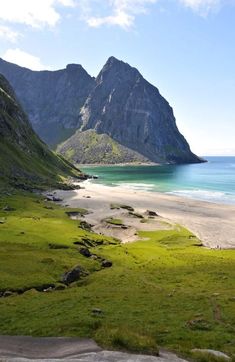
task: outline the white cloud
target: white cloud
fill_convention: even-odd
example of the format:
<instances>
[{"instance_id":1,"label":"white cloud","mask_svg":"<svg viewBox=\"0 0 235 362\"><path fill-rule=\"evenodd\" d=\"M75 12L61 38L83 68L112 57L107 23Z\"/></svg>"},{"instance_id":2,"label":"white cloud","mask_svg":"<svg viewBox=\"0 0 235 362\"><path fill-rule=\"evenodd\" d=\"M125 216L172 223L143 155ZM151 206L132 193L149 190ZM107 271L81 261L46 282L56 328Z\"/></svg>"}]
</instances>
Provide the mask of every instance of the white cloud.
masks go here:
<instances>
[{"instance_id":1,"label":"white cloud","mask_svg":"<svg viewBox=\"0 0 235 362\"><path fill-rule=\"evenodd\" d=\"M58 22L60 18L60 14L56 11L56 6L60 6L71 7L75 5L74 0L10 0L0 0L0 20L5 22L25 24L33 27L38 28L46 26L54 26Z\"/></svg>"},{"instance_id":2,"label":"white cloud","mask_svg":"<svg viewBox=\"0 0 235 362\"><path fill-rule=\"evenodd\" d=\"M2 38L11 42L14 43L17 41L21 34L13 30L7 26L1 25L0 23L0 38Z\"/></svg>"},{"instance_id":3,"label":"white cloud","mask_svg":"<svg viewBox=\"0 0 235 362\"><path fill-rule=\"evenodd\" d=\"M80 8L83 12L83 17L89 26L94 27L99 27L103 25L115 25L127 29L133 26L136 16L140 14L146 13L148 9L148 5L156 3L159 0L95 0L83 0L79 2ZM92 16L92 7L100 3L102 6L105 10L109 13L105 16L101 15Z\"/></svg>"},{"instance_id":4,"label":"white cloud","mask_svg":"<svg viewBox=\"0 0 235 362\"><path fill-rule=\"evenodd\" d=\"M224 0L180 0L181 3L186 6L190 8L194 11L200 13L201 15L205 15L209 13L211 11L217 9L222 5L223 1Z\"/></svg>"},{"instance_id":5,"label":"white cloud","mask_svg":"<svg viewBox=\"0 0 235 362\"><path fill-rule=\"evenodd\" d=\"M151 4L155 4L160 0L79 0L78 4L82 13L82 17L90 27L99 27L103 25L112 25L127 29L133 26L136 18L140 14L144 14L148 12ZM235 0L175 0L175 2L187 7L201 15L207 15L211 10L215 10L229 1L234 2Z\"/></svg>"},{"instance_id":6,"label":"white cloud","mask_svg":"<svg viewBox=\"0 0 235 362\"><path fill-rule=\"evenodd\" d=\"M17 64L23 67L26 67L32 70L39 70L50 69L50 67L45 65L41 62L40 58L29 53L23 51L17 48L13 49L8 49L1 57L7 61Z\"/></svg>"}]
</instances>

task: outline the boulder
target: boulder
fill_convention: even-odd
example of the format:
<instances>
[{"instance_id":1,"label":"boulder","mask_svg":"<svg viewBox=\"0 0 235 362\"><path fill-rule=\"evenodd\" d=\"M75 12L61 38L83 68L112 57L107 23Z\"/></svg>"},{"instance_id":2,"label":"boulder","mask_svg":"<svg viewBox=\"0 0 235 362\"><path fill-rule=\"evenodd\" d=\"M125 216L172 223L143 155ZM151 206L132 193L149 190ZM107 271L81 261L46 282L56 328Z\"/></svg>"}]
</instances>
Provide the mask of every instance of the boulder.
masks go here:
<instances>
[{"instance_id":1,"label":"boulder","mask_svg":"<svg viewBox=\"0 0 235 362\"><path fill-rule=\"evenodd\" d=\"M112 267L112 261L106 260L104 259L101 264L103 266L101 267L107 268Z\"/></svg>"},{"instance_id":2,"label":"boulder","mask_svg":"<svg viewBox=\"0 0 235 362\"><path fill-rule=\"evenodd\" d=\"M67 285L79 280L81 277L83 273L82 268L79 266L77 266L75 267L69 271L65 273L62 277L62 282L66 284L68 284Z\"/></svg>"},{"instance_id":3,"label":"boulder","mask_svg":"<svg viewBox=\"0 0 235 362\"><path fill-rule=\"evenodd\" d=\"M158 216L158 215L155 211L147 210L146 213L148 216Z\"/></svg>"},{"instance_id":4,"label":"boulder","mask_svg":"<svg viewBox=\"0 0 235 362\"><path fill-rule=\"evenodd\" d=\"M91 257L92 254L91 253L88 248L82 247L84 248L82 248L79 250L80 254L88 258Z\"/></svg>"}]
</instances>

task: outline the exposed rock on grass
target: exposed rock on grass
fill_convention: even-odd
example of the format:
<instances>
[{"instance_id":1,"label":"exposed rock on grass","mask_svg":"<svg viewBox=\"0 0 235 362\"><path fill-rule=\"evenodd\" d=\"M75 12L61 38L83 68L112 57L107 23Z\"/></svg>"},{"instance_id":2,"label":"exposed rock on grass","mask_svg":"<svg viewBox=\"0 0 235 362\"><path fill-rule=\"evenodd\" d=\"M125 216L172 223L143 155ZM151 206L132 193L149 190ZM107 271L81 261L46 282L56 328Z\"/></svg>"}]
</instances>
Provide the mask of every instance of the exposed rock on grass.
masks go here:
<instances>
[{"instance_id":1,"label":"exposed rock on grass","mask_svg":"<svg viewBox=\"0 0 235 362\"><path fill-rule=\"evenodd\" d=\"M103 260L101 264L103 266L101 267L108 268L112 267L112 262L109 260Z\"/></svg>"},{"instance_id":2,"label":"exposed rock on grass","mask_svg":"<svg viewBox=\"0 0 235 362\"><path fill-rule=\"evenodd\" d=\"M79 280L82 276L87 275L84 271L80 266L77 266L72 269L64 274L62 278L62 282L66 284L68 284L67 285Z\"/></svg>"},{"instance_id":3,"label":"exposed rock on grass","mask_svg":"<svg viewBox=\"0 0 235 362\"><path fill-rule=\"evenodd\" d=\"M92 255L89 249L84 247L82 249L81 247L79 251L80 253L80 254L88 258L92 256Z\"/></svg>"},{"instance_id":4,"label":"exposed rock on grass","mask_svg":"<svg viewBox=\"0 0 235 362\"><path fill-rule=\"evenodd\" d=\"M90 224L85 221L81 221L79 224L79 228L80 228L87 231L91 232L92 226L94 226Z\"/></svg>"}]
</instances>

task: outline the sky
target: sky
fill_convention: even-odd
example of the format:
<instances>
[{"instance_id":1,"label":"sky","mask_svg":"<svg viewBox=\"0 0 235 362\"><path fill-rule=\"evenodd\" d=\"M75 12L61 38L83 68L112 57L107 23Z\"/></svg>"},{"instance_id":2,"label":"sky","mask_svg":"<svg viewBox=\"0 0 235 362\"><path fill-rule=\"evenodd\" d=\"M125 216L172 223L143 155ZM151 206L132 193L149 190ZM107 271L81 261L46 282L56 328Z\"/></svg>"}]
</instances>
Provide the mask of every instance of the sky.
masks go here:
<instances>
[{"instance_id":1,"label":"sky","mask_svg":"<svg viewBox=\"0 0 235 362\"><path fill-rule=\"evenodd\" d=\"M19 0L0 0L0 57L11 62L36 70L48 69L52 70L61 69L70 63L82 64L89 74L96 76L110 56L114 56L137 68L148 81L156 86L173 108L179 130L185 136L194 152L200 155L235 155L235 0Z\"/></svg>"}]
</instances>

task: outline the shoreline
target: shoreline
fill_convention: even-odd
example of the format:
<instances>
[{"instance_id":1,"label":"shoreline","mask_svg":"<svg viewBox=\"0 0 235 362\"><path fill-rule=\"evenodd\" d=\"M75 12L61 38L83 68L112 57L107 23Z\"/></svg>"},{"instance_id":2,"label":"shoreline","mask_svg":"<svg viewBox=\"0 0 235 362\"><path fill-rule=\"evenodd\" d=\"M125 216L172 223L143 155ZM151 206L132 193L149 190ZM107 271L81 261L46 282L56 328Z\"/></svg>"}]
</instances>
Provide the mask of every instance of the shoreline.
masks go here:
<instances>
[{"instance_id":1,"label":"shoreline","mask_svg":"<svg viewBox=\"0 0 235 362\"><path fill-rule=\"evenodd\" d=\"M171 165L169 164L163 164L151 162L135 162L137 163L132 162L130 163L115 163L111 164L103 163L96 164L98 163L92 164L76 164L76 168L77 166L79 169L83 167L87 168L91 167L93 168L106 167L122 167L129 166L133 167L140 166L158 166Z\"/></svg>"},{"instance_id":2,"label":"shoreline","mask_svg":"<svg viewBox=\"0 0 235 362\"><path fill-rule=\"evenodd\" d=\"M63 204L73 208L82 208L86 209L90 212L85 218L86 221L95 226L95 232L105 232L101 225L103 219L111 217L123 217L126 221L126 215L123 210L110 210L110 204L123 204L132 206L136 213L145 214L147 209L154 211L159 215L154 224L141 224L141 230L155 230L159 229L159 222L163 225L165 221L168 225L179 224L188 229L199 238L205 247L216 249L235 249L235 205L220 204L157 192L134 190L119 186L113 187L91 182L87 180L80 184L82 189L67 191L57 190L56 195L63 199ZM127 241L135 241L137 238L132 235L127 235ZM132 220L129 228L137 226L137 219L135 224Z\"/></svg>"}]
</instances>

